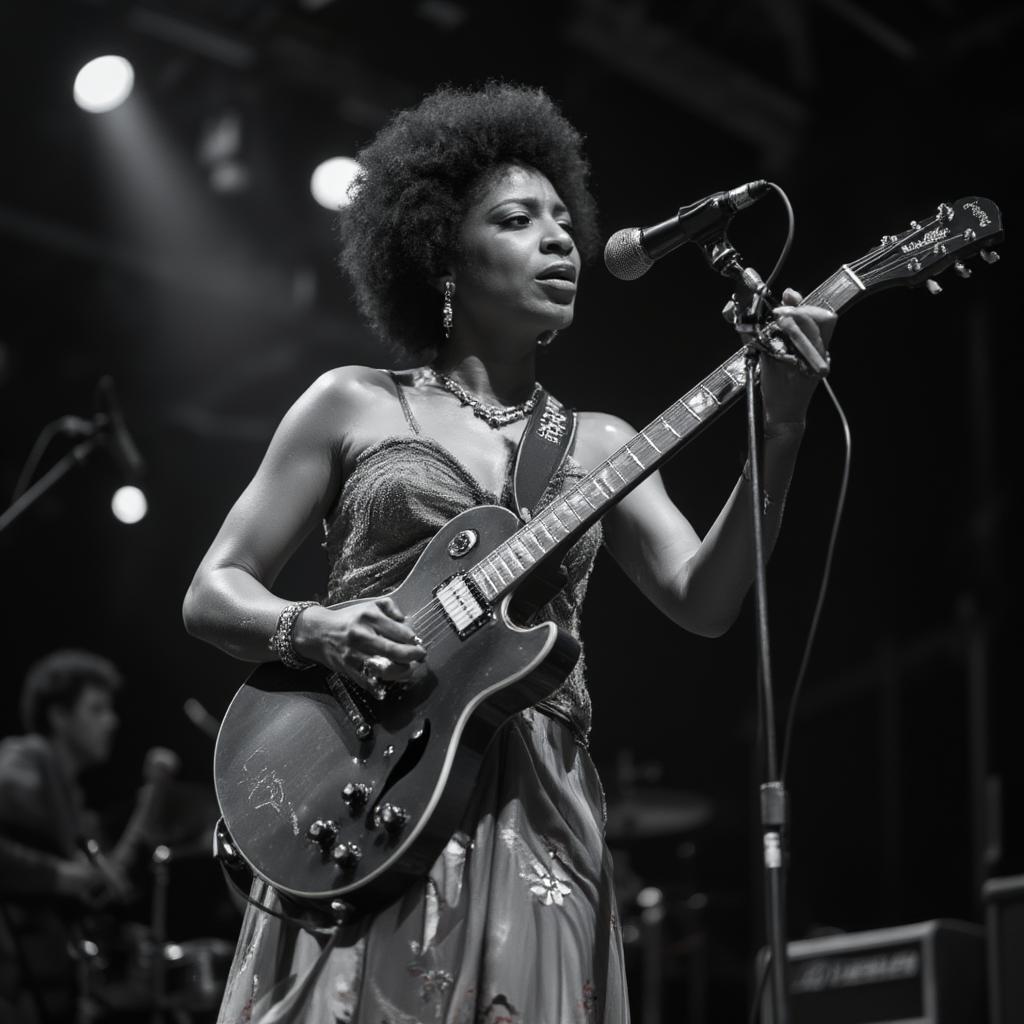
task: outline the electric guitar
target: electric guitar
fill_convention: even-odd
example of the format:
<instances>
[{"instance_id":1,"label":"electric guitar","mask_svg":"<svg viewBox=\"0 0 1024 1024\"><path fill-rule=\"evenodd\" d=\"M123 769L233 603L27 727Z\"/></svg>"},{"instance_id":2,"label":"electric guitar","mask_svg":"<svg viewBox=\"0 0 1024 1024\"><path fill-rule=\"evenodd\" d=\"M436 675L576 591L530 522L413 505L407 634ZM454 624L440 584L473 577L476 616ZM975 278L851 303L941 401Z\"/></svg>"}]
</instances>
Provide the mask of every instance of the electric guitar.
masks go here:
<instances>
[{"instance_id":1,"label":"electric guitar","mask_svg":"<svg viewBox=\"0 0 1024 1024\"><path fill-rule=\"evenodd\" d=\"M215 781L219 806L234 847L255 874L296 902L333 908L338 917L381 906L427 872L460 822L489 742L506 719L551 695L565 679L578 656L578 641L549 621L524 629L509 619L509 606L519 587L557 564L567 547L619 500L707 426L744 392L746 351L740 349L590 473L525 524L510 510L495 506L475 507L454 517L432 539L393 597L428 650L421 677L414 685L375 701L359 683L319 667L298 673L273 662L258 668L239 689L222 720L215 751ZM882 241L862 257L842 266L804 300L840 313L867 295L891 286L922 284L950 266L969 277L964 260L977 253L988 263L999 259L991 247L1002 238L1001 211L987 199L971 197L940 206L934 216Z\"/></svg>"}]
</instances>

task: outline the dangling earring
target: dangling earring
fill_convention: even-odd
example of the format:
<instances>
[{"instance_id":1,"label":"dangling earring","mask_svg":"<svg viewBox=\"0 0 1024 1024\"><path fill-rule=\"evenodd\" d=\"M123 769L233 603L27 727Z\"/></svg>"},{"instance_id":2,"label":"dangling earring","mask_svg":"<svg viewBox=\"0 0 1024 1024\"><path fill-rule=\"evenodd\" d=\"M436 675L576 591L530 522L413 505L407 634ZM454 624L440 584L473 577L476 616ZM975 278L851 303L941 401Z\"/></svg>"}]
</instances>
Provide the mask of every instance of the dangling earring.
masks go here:
<instances>
[{"instance_id":1,"label":"dangling earring","mask_svg":"<svg viewBox=\"0 0 1024 1024\"><path fill-rule=\"evenodd\" d=\"M443 309L442 316L443 328L446 340L450 337L453 321L453 312L452 299L455 290L455 286L453 280L446 280L444 286Z\"/></svg>"},{"instance_id":2,"label":"dangling earring","mask_svg":"<svg viewBox=\"0 0 1024 1024\"><path fill-rule=\"evenodd\" d=\"M556 330L551 330L553 331L543 333L538 337L537 344L542 347L546 347L551 344L559 332Z\"/></svg>"}]
</instances>

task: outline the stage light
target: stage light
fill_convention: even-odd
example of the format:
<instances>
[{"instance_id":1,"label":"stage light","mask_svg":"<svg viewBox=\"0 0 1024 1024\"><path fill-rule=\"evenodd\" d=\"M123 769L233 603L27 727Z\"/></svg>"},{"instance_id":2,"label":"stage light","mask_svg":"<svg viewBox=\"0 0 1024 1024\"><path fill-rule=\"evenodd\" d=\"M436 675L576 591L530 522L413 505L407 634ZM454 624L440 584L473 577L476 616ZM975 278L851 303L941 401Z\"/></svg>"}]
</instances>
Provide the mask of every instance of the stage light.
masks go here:
<instances>
[{"instance_id":1,"label":"stage light","mask_svg":"<svg viewBox=\"0 0 1024 1024\"><path fill-rule=\"evenodd\" d=\"M127 524L135 524L144 518L148 510L148 504L145 494L140 488L130 485L125 485L116 490L111 501L111 508L114 515L120 522Z\"/></svg>"},{"instance_id":2,"label":"stage light","mask_svg":"<svg viewBox=\"0 0 1024 1024\"><path fill-rule=\"evenodd\" d=\"M129 61L122 57L114 55L105 55L91 60L80 69L74 81L74 98L79 107L91 113L102 113L112 110L122 104L131 93L134 81L134 71Z\"/></svg>"},{"instance_id":3,"label":"stage light","mask_svg":"<svg viewBox=\"0 0 1024 1024\"><path fill-rule=\"evenodd\" d=\"M336 210L351 203L350 188L360 170L358 162L348 157L335 157L322 162L313 172L310 185L312 195L319 204L329 210Z\"/></svg>"}]
</instances>

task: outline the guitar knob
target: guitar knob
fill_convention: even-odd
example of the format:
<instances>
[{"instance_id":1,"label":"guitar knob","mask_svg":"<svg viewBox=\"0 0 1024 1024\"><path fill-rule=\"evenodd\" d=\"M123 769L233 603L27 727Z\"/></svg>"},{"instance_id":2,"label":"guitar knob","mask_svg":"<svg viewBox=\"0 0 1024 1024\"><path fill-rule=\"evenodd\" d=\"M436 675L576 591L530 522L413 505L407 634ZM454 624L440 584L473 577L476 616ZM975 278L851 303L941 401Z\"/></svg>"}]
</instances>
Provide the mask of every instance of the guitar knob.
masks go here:
<instances>
[{"instance_id":1,"label":"guitar knob","mask_svg":"<svg viewBox=\"0 0 1024 1024\"><path fill-rule=\"evenodd\" d=\"M939 283L933 279L928 279L925 283L925 287L931 295L937 295L941 293L943 289Z\"/></svg>"},{"instance_id":2,"label":"guitar knob","mask_svg":"<svg viewBox=\"0 0 1024 1024\"><path fill-rule=\"evenodd\" d=\"M345 870L352 870L357 866L363 853L357 844L350 842L337 844L331 851L331 858L337 866Z\"/></svg>"},{"instance_id":3,"label":"guitar knob","mask_svg":"<svg viewBox=\"0 0 1024 1024\"><path fill-rule=\"evenodd\" d=\"M973 271L959 260L954 263L954 269L960 277L966 279L970 277Z\"/></svg>"},{"instance_id":4,"label":"guitar knob","mask_svg":"<svg viewBox=\"0 0 1024 1024\"><path fill-rule=\"evenodd\" d=\"M983 261L988 264L993 264L999 261L1000 257L996 250L982 250L979 255Z\"/></svg>"},{"instance_id":5,"label":"guitar knob","mask_svg":"<svg viewBox=\"0 0 1024 1024\"><path fill-rule=\"evenodd\" d=\"M365 804L369 796L370 790L365 784L348 782L341 791L342 799L351 810L356 810Z\"/></svg>"},{"instance_id":6,"label":"guitar knob","mask_svg":"<svg viewBox=\"0 0 1024 1024\"><path fill-rule=\"evenodd\" d=\"M402 830L408 818L408 813L402 808L391 803L385 803L380 809L378 813L378 818L380 823L388 833L395 834Z\"/></svg>"},{"instance_id":7,"label":"guitar knob","mask_svg":"<svg viewBox=\"0 0 1024 1024\"><path fill-rule=\"evenodd\" d=\"M307 834L309 838L323 845L333 842L338 830L336 823L330 820L318 819L311 823L307 830Z\"/></svg>"}]
</instances>

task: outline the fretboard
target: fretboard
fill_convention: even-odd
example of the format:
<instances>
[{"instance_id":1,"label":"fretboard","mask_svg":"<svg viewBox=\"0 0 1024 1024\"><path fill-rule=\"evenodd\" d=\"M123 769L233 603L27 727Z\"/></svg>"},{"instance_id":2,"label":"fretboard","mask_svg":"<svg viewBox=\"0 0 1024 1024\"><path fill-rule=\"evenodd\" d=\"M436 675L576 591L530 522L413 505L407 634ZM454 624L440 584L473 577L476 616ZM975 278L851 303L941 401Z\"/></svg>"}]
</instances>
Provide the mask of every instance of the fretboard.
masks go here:
<instances>
[{"instance_id":1,"label":"fretboard","mask_svg":"<svg viewBox=\"0 0 1024 1024\"><path fill-rule=\"evenodd\" d=\"M571 488L466 572L488 600L494 602L516 586L534 567L556 549L564 550L614 505L730 406L744 391L746 373L744 348L728 359ZM864 294L864 285L846 264L805 298L803 302L839 311Z\"/></svg>"}]
</instances>

